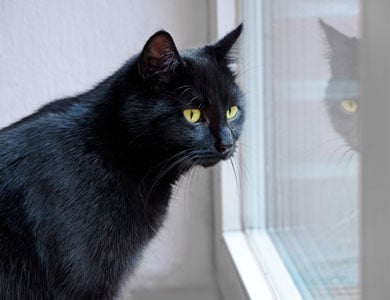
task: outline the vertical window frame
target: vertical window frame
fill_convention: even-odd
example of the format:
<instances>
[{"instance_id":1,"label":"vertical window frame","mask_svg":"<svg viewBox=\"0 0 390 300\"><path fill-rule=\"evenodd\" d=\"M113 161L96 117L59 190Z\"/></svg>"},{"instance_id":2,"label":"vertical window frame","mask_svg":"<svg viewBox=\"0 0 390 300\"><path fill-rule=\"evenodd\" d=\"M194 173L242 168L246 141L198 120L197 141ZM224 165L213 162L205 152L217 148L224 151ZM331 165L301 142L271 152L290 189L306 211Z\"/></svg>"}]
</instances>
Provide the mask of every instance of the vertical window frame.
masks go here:
<instances>
[{"instance_id":1,"label":"vertical window frame","mask_svg":"<svg viewBox=\"0 0 390 300\"><path fill-rule=\"evenodd\" d=\"M253 138L257 143L257 152L245 151L245 146L240 148L239 159L243 164L241 152L246 156L252 154L251 158L263 167L253 168L255 164L252 160L246 166L235 168L239 170L247 168L247 177L240 173L238 186L236 175L230 163L224 162L214 169L214 177L216 189L215 196L217 198L215 215L216 223L216 238L215 243L217 267L217 278L224 300L235 300L260 299L264 300L281 299L298 300L302 299L269 236L265 227L265 198L264 129L258 138L259 132L254 125L258 126L258 120L262 120L263 113L263 58L262 49L263 1L256 1L244 0L240 1L230 0L216 0L217 20L227 19L236 20L241 18L235 14L237 6L241 6L243 10L244 31L242 44L244 55L247 59L242 62L241 69L244 75L239 79L244 82L244 90L251 89L256 90L256 94L247 95L247 100L251 106L244 133L243 141ZM247 211L256 211L262 215L251 220L256 230L246 230L243 221L247 216ZM228 22L217 21L217 34L219 39L234 26ZM248 61L256 61L256 68L245 70ZM254 178L256 182L247 181L248 178ZM253 242L262 246L254 247ZM262 201L252 201L258 198ZM262 258L260 262L258 257Z\"/></svg>"},{"instance_id":2,"label":"vertical window frame","mask_svg":"<svg viewBox=\"0 0 390 300\"><path fill-rule=\"evenodd\" d=\"M276 299L266 274L261 267L254 254L247 237L243 229L242 218L242 208L240 178L236 178L232 165L228 162L223 162L214 168L214 195L216 199L215 210L215 226L216 276L224 300L239 300L258 299L267 300ZM216 28L217 38L221 38L229 31L237 25L242 22L240 12L241 8L251 1L241 0L215 0L216 18ZM242 40L245 40L245 34L247 25L245 23L243 36Z\"/></svg>"},{"instance_id":3,"label":"vertical window frame","mask_svg":"<svg viewBox=\"0 0 390 300\"><path fill-rule=\"evenodd\" d=\"M249 91L246 96L249 108L243 140L244 146L241 150L243 155L242 160L246 174L241 175L242 196L244 204L244 210L243 214L246 236L263 270L266 274L276 299L285 299L298 300L302 298L284 263L267 232L266 223L266 202L268 196L266 190L266 178L272 170L267 170L266 160L265 105L265 99L266 95L264 87L267 74L264 61L266 46L263 42L264 28L266 24L264 6L264 1L243 1L243 17L246 27L244 38L244 67L243 78L245 91ZM250 140L252 145L248 146Z\"/></svg>"},{"instance_id":4,"label":"vertical window frame","mask_svg":"<svg viewBox=\"0 0 390 300\"><path fill-rule=\"evenodd\" d=\"M385 0L377 1L361 1L362 12L361 17L362 38L360 47L360 62L361 94L363 99L369 99L369 101L363 101L361 112L361 141L362 145L361 166L361 197L360 201L361 219L360 229L361 241L361 281L362 299L388 299L388 283L390 276L390 205L389 201L390 189L390 100L390 40L388 30L388 17L390 13L390 3Z\"/></svg>"}]
</instances>

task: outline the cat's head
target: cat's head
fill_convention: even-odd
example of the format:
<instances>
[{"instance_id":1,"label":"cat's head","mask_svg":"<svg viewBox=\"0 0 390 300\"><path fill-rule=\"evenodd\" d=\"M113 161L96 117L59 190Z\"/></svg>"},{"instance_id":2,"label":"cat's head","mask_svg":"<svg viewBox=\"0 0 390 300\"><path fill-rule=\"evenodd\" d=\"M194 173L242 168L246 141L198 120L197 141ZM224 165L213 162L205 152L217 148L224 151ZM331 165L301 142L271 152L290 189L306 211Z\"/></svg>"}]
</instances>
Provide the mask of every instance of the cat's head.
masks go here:
<instances>
[{"instance_id":1,"label":"cat's head","mask_svg":"<svg viewBox=\"0 0 390 300\"><path fill-rule=\"evenodd\" d=\"M334 28L320 20L320 25L324 33L328 47L328 57L331 73L331 77L328 83L325 95L325 101L329 118L334 128L341 136L349 147L355 151L359 151L358 128L360 104L361 100L358 95L358 50L359 40L354 37L349 37L338 31Z\"/></svg>"},{"instance_id":2,"label":"cat's head","mask_svg":"<svg viewBox=\"0 0 390 300\"><path fill-rule=\"evenodd\" d=\"M132 88L126 99L123 115L131 135L137 137L136 142L160 152L175 155L186 164L208 166L231 157L235 150L237 140L240 136L244 120L244 106L242 94L235 81L235 76L229 65L234 62L232 50L242 31L242 24L216 43L199 49L190 50L179 52L170 34L164 31L157 32L147 41L141 53L136 59L136 70L134 70L132 80L136 83Z\"/></svg>"}]
</instances>

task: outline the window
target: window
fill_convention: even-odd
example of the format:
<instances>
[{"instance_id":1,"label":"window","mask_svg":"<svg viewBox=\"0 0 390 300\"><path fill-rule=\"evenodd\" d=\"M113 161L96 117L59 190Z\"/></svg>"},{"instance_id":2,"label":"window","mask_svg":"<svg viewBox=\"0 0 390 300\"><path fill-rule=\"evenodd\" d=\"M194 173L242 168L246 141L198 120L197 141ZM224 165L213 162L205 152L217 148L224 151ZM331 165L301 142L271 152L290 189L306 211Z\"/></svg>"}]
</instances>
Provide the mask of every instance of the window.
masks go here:
<instances>
[{"instance_id":1,"label":"window","mask_svg":"<svg viewBox=\"0 0 390 300\"><path fill-rule=\"evenodd\" d=\"M256 170L252 174L263 172L264 190L259 192L257 197L248 198L247 208L246 229L255 247L262 246L256 237L262 230L266 231L300 293L306 299L355 299L359 296L358 259L358 184L359 156L358 125L359 99L357 92L358 69L357 65L358 41L355 37L358 33L358 1L322 1L270 0L263 2L262 13L263 17L262 32L257 31L256 39L260 39L263 52L262 74L263 82L261 91L259 85L250 87L257 90L259 96L250 101L262 101L250 117L255 132L264 132L263 136L256 135L247 140L249 151L255 151L263 143L263 162L249 165ZM262 196L263 205L257 208L253 202L259 201Z\"/></svg>"},{"instance_id":2,"label":"window","mask_svg":"<svg viewBox=\"0 0 390 300\"><path fill-rule=\"evenodd\" d=\"M234 180L228 165L222 166L222 205L221 209L222 227L222 239L217 240L218 276L223 291L236 282L241 282L242 292L231 298L226 292L225 299L387 299L390 274L390 206L388 202L390 175L389 153L390 137L390 66L389 62L390 40L384 37L390 7L387 2L349 0L335 1L281 0L247 1L242 0L245 27L243 63L240 69L243 85L249 102L247 124L240 151L240 185L238 191L234 187ZM228 264L220 253L230 254L230 262L237 272L226 281L223 266Z\"/></svg>"}]
</instances>

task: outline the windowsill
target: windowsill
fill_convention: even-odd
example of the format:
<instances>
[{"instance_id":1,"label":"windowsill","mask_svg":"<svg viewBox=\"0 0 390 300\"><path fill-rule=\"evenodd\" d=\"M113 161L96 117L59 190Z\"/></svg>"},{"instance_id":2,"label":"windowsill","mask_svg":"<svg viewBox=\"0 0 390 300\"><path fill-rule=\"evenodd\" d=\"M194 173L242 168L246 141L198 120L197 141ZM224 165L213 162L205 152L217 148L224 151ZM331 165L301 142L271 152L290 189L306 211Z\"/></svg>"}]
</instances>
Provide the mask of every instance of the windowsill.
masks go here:
<instances>
[{"instance_id":1,"label":"windowsill","mask_svg":"<svg viewBox=\"0 0 390 300\"><path fill-rule=\"evenodd\" d=\"M268 278L271 283L273 290L277 292L278 299L295 300L302 300L302 297L284 263L267 232L265 230L256 229L247 232L247 238L255 252L255 256L260 261L262 269L266 272Z\"/></svg>"},{"instance_id":2,"label":"windowsill","mask_svg":"<svg viewBox=\"0 0 390 300\"><path fill-rule=\"evenodd\" d=\"M273 294L268 282L267 275L262 270L257 260L248 243L248 240L244 233L240 231L231 231L223 234L224 240L229 251L230 256L233 261L241 279L241 281L247 294L248 299L254 299L270 300L276 298Z\"/></svg>"},{"instance_id":3,"label":"windowsill","mask_svg":"<svg viewBox=\"0 0 390 300\"><path fill-rule=\"evenodd\" d=\"M232 231L224 233L224 239L230 255L240 276L242 284L249 300L262 299L262 300L275 299L301 300L302 298L291 278L271 240L266 232L262 230L253 230L246 234L240 231ZM250 245L250 241L255 245ZM255 248L255 254L253 251Z\"/></svg>"}]
</instances>

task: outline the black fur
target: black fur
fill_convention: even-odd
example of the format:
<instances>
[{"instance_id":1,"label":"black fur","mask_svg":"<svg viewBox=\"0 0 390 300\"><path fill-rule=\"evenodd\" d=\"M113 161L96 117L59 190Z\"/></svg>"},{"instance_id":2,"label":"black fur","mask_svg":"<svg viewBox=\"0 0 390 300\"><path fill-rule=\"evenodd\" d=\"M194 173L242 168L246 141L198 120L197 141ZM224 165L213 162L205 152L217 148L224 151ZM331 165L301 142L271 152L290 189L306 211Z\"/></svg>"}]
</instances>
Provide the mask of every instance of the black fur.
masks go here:
<instances>
[{"instance_id":1,"label":"black fur","mask_svg":"<svg viewBox=\"0 0 390 300\"><path fill-rule=\"evenodd\" d=\"M129 60L121 69L91 90L76 97L59 100L48 104L32 115L0 131L0 299L111 299L117 294L121 280L133 271L142 251L161 226L168 207L171 188L181 175L194 165L210 166L232 155L244 121L244 112L241 94L227 65L229 52L242 30L240 26L215 45L179 54L169 33L161 31L151 37L140 54ZM190 123L182 116L185 108L201 108L202 120L195 124ZM240 107L238 115L231 121L226 121L226 111L232 104Z\"/></svg>"}]
</instances>

